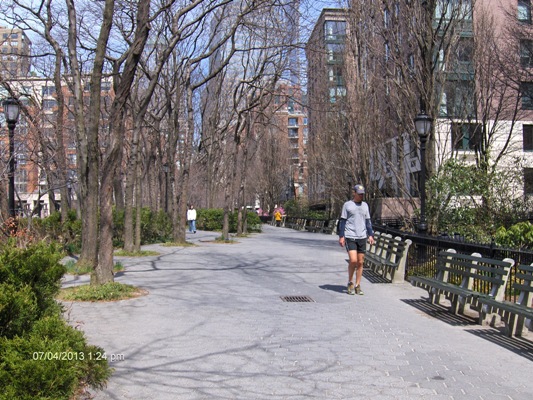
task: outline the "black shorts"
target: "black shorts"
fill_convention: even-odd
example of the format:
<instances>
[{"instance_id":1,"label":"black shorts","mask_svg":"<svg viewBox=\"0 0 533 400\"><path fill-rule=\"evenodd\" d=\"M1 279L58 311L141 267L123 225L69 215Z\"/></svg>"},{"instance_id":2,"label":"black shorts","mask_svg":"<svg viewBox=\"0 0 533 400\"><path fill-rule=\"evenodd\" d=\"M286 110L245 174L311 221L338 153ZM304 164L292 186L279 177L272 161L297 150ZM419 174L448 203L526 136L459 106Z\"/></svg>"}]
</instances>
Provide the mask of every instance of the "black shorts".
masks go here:
<instances>
[{"instance_id":1,"label":"black shorts","mask_svg":"<svg viewBox=\"0 0 533 400\"><path fill-rule=\"evenodd\" d=\"M364 254L366 251L366 246L367 240L366 238L360 239L355 239L345 238L345 246L347 251L351 251L355 250L359 253Z\"/></svg>"}]
</instances>

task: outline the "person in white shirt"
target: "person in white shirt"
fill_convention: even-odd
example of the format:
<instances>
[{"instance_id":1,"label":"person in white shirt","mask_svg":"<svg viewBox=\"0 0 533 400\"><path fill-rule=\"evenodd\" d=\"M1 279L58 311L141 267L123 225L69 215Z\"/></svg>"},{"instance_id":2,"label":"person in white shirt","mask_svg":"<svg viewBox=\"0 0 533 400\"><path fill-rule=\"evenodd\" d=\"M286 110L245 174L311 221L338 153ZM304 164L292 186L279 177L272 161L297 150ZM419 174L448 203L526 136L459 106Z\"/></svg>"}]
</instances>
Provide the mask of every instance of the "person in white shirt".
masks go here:
<instances>
[{"instance_id":1,"label":"person in white shirt","mask_svg":"<svg viewBox=\"0 0 533 400\"><path fill-rule=\"evenodd\" d=\"M190 233L196 233L196 221L197 215L196 210L195 210L193 205L191 204L189 209L187 211L187 218L189 230Z\"/></svg>"}]
</instances>

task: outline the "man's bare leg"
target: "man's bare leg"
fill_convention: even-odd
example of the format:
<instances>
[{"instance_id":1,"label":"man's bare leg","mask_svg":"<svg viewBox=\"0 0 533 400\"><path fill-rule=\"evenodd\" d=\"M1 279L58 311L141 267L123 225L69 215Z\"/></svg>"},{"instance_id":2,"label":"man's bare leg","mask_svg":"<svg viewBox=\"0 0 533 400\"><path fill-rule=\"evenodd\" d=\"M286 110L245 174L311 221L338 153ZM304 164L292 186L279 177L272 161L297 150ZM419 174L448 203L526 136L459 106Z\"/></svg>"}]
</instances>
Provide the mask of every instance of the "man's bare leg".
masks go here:
<instances>
[{"instance_id":1,"label":"man's bare leg","mask_svg":"<svg viewBox=\"0 0 533 400\"><path fill-rule=\"evenodd\" d=\"M356 278L355 285L359 287L361 280L363 273L364 258L365 254L363 253L357 253L357 261L355 266L356 270Z\"/></svg>"}]
</instances>

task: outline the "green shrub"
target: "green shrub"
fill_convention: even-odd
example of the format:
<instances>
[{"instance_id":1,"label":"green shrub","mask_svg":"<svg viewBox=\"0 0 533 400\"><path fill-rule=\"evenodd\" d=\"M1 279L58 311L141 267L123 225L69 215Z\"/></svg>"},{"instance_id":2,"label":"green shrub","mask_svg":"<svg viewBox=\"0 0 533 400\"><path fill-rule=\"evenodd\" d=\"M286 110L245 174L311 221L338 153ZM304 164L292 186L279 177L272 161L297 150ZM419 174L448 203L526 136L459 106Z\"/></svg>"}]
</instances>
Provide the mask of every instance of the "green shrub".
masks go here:
<instances>
[{"instance_id":1,"label":"green shrub","mask_svg":"<svg viewBox=\"0 0 533 400\"><path fill-rule=\"evenodd\" d=\"M30 332L23 336L17 336L11 339L0 337L0 400L17 399L22 400L29 399L53 400L70 399L80 384L86 383L94 387L101 387L112 374L106 359L96 359L96 354L104 354L103 350L97 347L87 345L82 332L76 330L70 326L57 314L37 321Z\"/></svg>"},{"instance_id":2,"label":"green shrub","mask_svg":"<svg viewBox=\"0 0 533 400\"><path fill-rule=\"evenodd\" d=\"M529 222L520 222L506 229L505 227L501 227L496 231L495 240L496 244L503 247L519 249L533 249L533 225Z\"/></svg>"},{"instance_id":3,"label":"green shrub","mask_svg":"<svg viewBox=\"0 0 533 400\"><path fill-rule=\"evenodd\" d=\"M256 212L248 211L247 214L247 222L248 230L252 232L256 231L261 232L261 220L259 216Z\"/></svg>"},{"instance_id":4,"label":"green shrub","mask_svg":"<svg viewBox=\"0 0 533 400\"><path fill-rule=\"evenodd\" d=\"M54 298L60 288L60 280L65 272L65 266L59 262L62 257L62 253L57 245L53 244L38 243L27 247L26 249L21 249L8 244L4 246L0 255L0 283L10 285L15 290L27 293L27 286L31 289L37 305L39 316L45 315L47 313L56 311L58 306ZM12 300L16 303L20 300ZM0 313L4 313L3 308Z\"/></svg>"},{"instance_id":5,"label":"green shrub","mask_svg":"<svg viewBox=\"0 0 533 400\"><path fill-rule=\"evenodd\" d=\"M196 225L197 229L211 231L220 231L223 226L223 219L224 211L221 209L197 209L197 218Z\"/></svg>"},{"instance_id":6,"label":"green shrub","mask_svg":"<svg viewBox=\"0 0 533 400\"><path fill-rule=\"evenodd\" d=\"M47 237L62 244L66 250L72 253L77 253L81 248L81 239L82 225L81 220L77 218L76 210L70 210L67 214L67 220L62 222L60 212L53 212L49 217L43 218L33 218L32 222L39 238L43 238Z\"/></svg>"},{"instance_id":7,"label":"green shrub","mask_svg":"<svg viewBox=\"0 0 533 400\"><path fill-rule=\"evenodd\" d=\"M141 240L142 244L159 243L168 241L172 239L172 222L170 217L163 211L153 212L147 208L143 208L141 214Z\"/></svg>"},{"instance_id":8,"label":"green shrub","mask_svg":"<svg viewBox=\"0 0 533 400\"><path fill-rule=\"evenodd\" d=\"M32 289L29 285L19 286L18 288L13 284L4 282L0 284L0 337L11 338L22 333L30 330L35 321L40 317L41 313L37 304L37 300Z\"/></svg>"},{"instance_id":9,"label":"green shrub","mask_svg":"<svg viewBox=\"0 0 533 400\"><path fill-rule=\"evenodd\" d=\"M199 209L197 212L197 221L196 225L197 229L211 231L221 231L223 227L223 223L224 211L221 209ZM250 231L256 230L260 231L261 220L255 212L249 211L247 213L247 225ZM237 231L237 220L238 215L237 210L229 214L229 230L233 233ZM254 227L258 227L258 229L254 229Z\"/></svg>"},{"instance_id":10,"label":"green shrub","mask_svg":"<svg viewBox=\"0 0 533 400\"><path fill-rule=\"evenodd\" d=\"M164 211L152 212L149 208L145 207L141 209L141 244L161 243L171 240L172 236L172 222L169 216ZM114 230L113 239L113 244L115 248L124 247L124 219L125 215L124 211L118 211L114 209L113 212ZM135 225L136 217L136 213L134 209L133 222Z\"/></svg>"},{"instance_id":11,"label":"green shrub","mask_svg":"<svg viewBox=\"0 0 533 400\"><path fill-rule=\"evenodd\" d=\"M96 360L90 356L97 351L104 353L101 349L87 345L82 332L76 330L67 324L61 317L61 308L54 298L60 290L60 280L65 271L65 267L59 263L62 254L58 245L41 243L31 245L24 249L15 247L11 240L0 249L0 400L24 399L70 399L80 386L86 383L94 387L99 387L107 380L111 372L106 359Z\"/></svg>"}]
</instances>

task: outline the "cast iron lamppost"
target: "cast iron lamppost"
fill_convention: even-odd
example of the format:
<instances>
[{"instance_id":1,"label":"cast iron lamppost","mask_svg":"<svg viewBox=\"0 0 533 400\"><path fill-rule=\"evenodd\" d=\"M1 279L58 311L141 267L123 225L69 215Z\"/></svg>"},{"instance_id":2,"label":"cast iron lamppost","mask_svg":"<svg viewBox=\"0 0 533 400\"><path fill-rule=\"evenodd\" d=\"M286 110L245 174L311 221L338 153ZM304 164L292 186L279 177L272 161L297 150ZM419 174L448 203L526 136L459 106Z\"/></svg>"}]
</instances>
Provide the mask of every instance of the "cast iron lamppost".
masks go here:
<instances>
[{"instance_id":1,"label":"cast iron lamppost","mask_svg":"<svg viewBox=\"0 0 533 400\"><path fill-rule=\"evenodd\" d=\"M14 181L15 169L14 146L14 131L19 118L20 106L17 100L13 98L7 98L3 103L4 116L8 126L9 134L9 180L8 201L9 215L13 218L15 215L15 186Z\"/></svg>"},{"instance_id":2,"label":"cast iron lamppost","mask_svg":"<svg viewBox=\"0 0 533 400\"><path fill-rule=\"evenodd\" d=\"M418 227L418 232L424 234L427 230L428 226L427 225L425 211L426 193L425 189L426 179L426 164L425 155L428 136L431 130L432 118L427 115L423 107L421 111L414 120L415 125L420 141L421 166L421 170L420 207L420 219Z\"/></svg>"}]
</instances>

